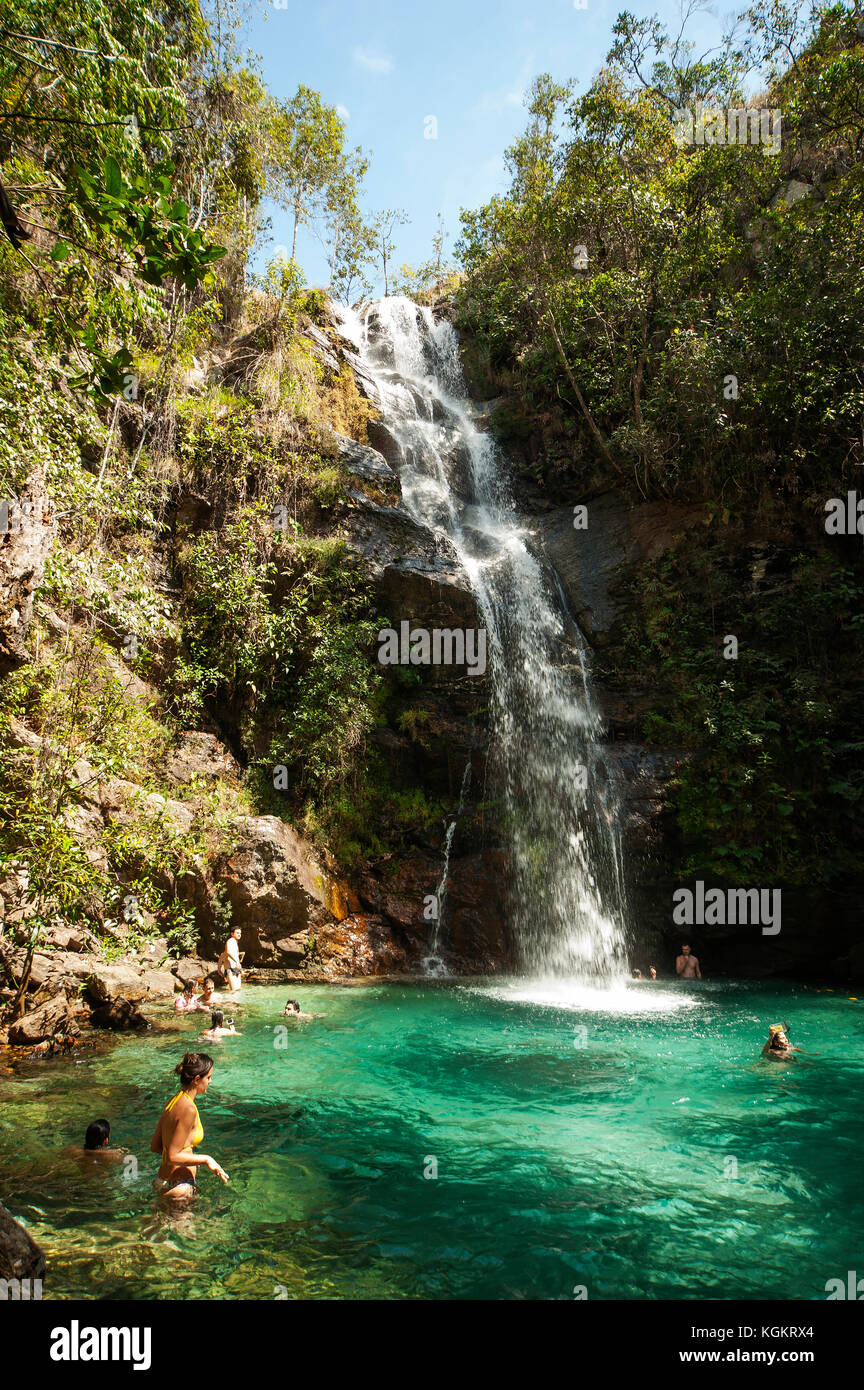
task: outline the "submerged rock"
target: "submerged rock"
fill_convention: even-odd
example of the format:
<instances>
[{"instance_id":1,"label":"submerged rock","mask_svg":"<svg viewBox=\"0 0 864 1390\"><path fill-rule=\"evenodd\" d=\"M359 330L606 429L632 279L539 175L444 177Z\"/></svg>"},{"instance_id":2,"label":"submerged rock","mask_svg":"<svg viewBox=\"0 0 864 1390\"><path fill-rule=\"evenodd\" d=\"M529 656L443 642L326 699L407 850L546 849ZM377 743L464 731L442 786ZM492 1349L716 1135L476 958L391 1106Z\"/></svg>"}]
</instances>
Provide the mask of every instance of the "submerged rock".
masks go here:
<instances>
[{"instance_id":1,"label":"submerged rock","mask_svg":"<svg viewBox=\"0 0 864 1390\"><path fill-rule=\"evenodd\" d=\"M43 1279L46 1271L46 1260L44 1254L26 1230L11 1214L4 1206L0 1206L0 1278L6 1280Z\"/></svg>"}]
</instances>

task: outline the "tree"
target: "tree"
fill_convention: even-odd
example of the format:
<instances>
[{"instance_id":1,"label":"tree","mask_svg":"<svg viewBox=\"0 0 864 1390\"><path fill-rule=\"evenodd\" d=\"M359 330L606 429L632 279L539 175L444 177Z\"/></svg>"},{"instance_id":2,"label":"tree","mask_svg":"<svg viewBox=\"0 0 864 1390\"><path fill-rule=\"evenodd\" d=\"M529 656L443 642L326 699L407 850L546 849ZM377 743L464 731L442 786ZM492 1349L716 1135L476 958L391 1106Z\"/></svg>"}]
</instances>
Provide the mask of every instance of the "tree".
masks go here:
<instances>
[{"instance_id":1,"label":"tree","mask_svg":"<svg viewBox=\"0 0 864 1390\"><path fill-rule=\"evenodd\" d=\"M404 211L390 209L377 215L374 221L375 253L376 259L381 266L384 280L384 291L385 297L389 292L389 267L396 247L392 239L396 227L407 224L410 220Z\"/></svg>"},{"instance_id":2,"label":"tree","mask_svg":"<svg viewBox=\"0 0 864 1390\"><path fill-rule=\"evenodd\" d=\"M270 100L269 109L269 137L267 159L268 184L273 197L293 213L292 260L296 259L297 238L300 225L309 225L324 211L338 181L350 178L344 152L345 126L336 109L325 104L318 93L300 83L295 97L286 105Z\"/></svg>"}]
</instances>

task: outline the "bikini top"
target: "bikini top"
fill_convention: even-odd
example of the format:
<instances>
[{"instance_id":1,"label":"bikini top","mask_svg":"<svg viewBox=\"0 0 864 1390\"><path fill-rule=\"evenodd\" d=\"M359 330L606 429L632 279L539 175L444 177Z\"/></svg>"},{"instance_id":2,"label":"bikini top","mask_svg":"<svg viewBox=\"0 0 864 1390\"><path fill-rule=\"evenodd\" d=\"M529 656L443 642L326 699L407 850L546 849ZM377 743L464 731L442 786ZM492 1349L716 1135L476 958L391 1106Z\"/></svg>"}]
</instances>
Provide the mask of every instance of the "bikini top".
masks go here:
<instances>
[{"instance_id":1,"label":"bikini top","mask_svg":"<svg viewBox=\"0 0 864 1390\"><path fill-rule=\"evenodd\" d=\"M194 1147L202 1142L204 1137L204 1133L197 1106L191 1101L195 1114L196 1124L189 1141L190 1145ZM179 1099L179 1098L185 1094L181 1089L172 1099L165 1108L165 1113L171 1110ZM163 1150L162 1152L163 1160L167 1160L167 1146L163 1144Z\"/></svg>"}]
</instances>

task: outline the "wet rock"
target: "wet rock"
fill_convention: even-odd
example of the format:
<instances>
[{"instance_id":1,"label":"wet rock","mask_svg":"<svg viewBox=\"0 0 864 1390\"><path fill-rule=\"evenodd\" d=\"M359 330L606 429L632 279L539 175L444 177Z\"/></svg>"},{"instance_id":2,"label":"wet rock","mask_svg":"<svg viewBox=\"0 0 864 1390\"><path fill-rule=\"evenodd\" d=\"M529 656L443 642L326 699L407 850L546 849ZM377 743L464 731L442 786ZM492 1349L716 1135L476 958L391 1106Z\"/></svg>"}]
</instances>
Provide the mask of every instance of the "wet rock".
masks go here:
<instances>
[{"instance_id":1,"label":"wet rock","mask_svg":"<svg viewBox=\"0 0 864 1390\"><path fill-rule=\"evenodd\" d=\"M507 935L505 903L508 861L505 851L496 849L452 859L446 885L447 892L439 935L439 950L452 964L471 971L502 968L511 958L511 944ZM364 903L376 917L399 929L406 957L416 967L429 951L435 924L424 915L428 899L437 892L443 866L441 856L417 851L400 860L396 873L371 869L358 876L358 891Z\"/></svg>"},{"instance_id":2,"label":"wet rock","mask_svg":"<svg viewBox=\"0 0 864 1390\"><path fill-rule=\"evenodd\" d=\"M423 626L476 626L476 606L470 583L453 552L437 541L434 533L416 523L403 509L377 505L362 494L351 492L356 508L342 522L342 534L349 547L362 557L378 593L383 599L391 601L394 620L406 617Z\"/></svg>"},{"instance_id":3,"label":"wet rock","mask_svg":"<svg viewBox=\"0 0 864 1390\"><path fill-rule=\"evenodd\" d=\"M118 995L100 1005L91 1012L90 1021L92 1027L114 1031L122 1031L144 1029L151 1027L148 1020L131 1000Z\"/></svg>"},{"instance_id":4,"label":"wet rock","mask_svg":"<svg viewBox=\"0 0 864 1390\"><path fill-rule=\"evenodd\" d=\"M0 1278L7 1280L43 1279L46 1272L46 1260L44 1254L26 1230L5 1207L0 1206Z\"/></svg>"},{"instance_id":5,"label":"wet rock","mask_svg":"<svg viewBox=\"0 0 864 1390\"><path fill-rule=\"evenodd\" d=\"M399 933L379 915L352 914L352 915L325 928L316 941L318 956L310 965L309 978L334 979L344 976L371 976L404 973L412 967L412 956L400 939Z\"/></svg>"},{"instance_id":6,"label":"wet rock","mask_svg":"<svg viewBox=\"0 0 864 1390\"><path fill-rule=\"evenodd\" d=\"M333 437L337 445L341 464L348 472L365 479L390 486L397 484L396 475L384 457L375 449L357 442L334 431Z\"/></svg>"},{"instance_id":7,"label":"wet rock","mask_svg":"<svg viewBox=\"0 0 864 1390\"><path fill-rule=\"evenodd\" d=\"M80 1032L69 1001L65 995L58 995L39 1008L28 1013L10 1024L8 1030L8 1041L11 1046L25 1046L42 1042L60 1036L64 1037L77 1036Z\"/></svg>"}]
</instances>

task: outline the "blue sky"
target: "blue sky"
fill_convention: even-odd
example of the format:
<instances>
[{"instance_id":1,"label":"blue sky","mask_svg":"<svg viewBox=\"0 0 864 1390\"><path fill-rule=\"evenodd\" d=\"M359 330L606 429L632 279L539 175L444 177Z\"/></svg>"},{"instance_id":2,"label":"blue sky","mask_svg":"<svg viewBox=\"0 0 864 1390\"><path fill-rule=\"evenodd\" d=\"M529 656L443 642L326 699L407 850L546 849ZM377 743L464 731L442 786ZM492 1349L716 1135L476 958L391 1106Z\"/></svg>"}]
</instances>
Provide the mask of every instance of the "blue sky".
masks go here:
<instances>
[{"instance_id":1,"label":"blue sky","mask_svg":"<svg viewBox=\"0 0 864 1390\"><path fill-rule=\"evenodd\" d=\"M443 214L450 252L458 235L460 207L475 207L506 188L503 153L525 124L524 96L535 76L548 70L559 82L574 77L583 91L603 63L617 13L627 7L639 17L658 13L671 27L680 17L676 0L648 4L615 0L588 0L586 9L577 9L573 0L339 0L279 0L284 9L267 0L254 0L245 44L261 58L261 72L271 91L288 100L302 81L347 115L348 141L373 153L365 203L368 209L404 208L412 221L398 231L396 264L428 260L438 212ZM327 283L325 261L317 240L304 230L297 253L310 283ZM291 246L291 220L277 208L270 208L273 224L269 240L255 258L256 267L280 245ZM728 10L701 14L691 27L694 38L714 43ZM437 119L437 140L423 136L430 115Z\"/></svg>"}]
</instances>

